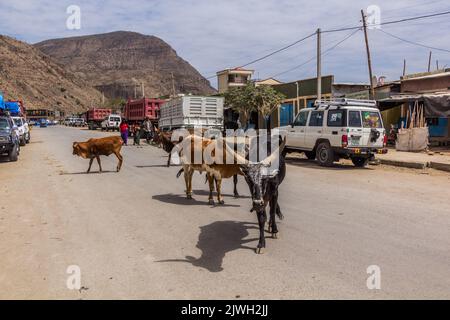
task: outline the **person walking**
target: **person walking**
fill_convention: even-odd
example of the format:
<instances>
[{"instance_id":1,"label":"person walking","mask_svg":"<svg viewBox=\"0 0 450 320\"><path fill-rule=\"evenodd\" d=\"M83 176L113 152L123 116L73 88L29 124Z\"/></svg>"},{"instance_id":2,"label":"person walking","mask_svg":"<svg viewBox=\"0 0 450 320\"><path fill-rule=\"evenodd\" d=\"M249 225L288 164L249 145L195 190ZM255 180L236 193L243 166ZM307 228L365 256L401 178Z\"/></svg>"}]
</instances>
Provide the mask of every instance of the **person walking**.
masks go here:
<instances>
[{"instance_id":1,"label":"person walking","mask_svg":"<svg viewBox=\"0 0 450 320\"><path fill-rule=\"evenodd\" d=\"M123 142L124 145L127 146L128 137L128 133L129 127L126 120L124 118L121 123L119 127L121 135Z\"/></svg>"},{"instance_id":2,"label":"person walking","mask_svg":"<svg viewBox=\"0 0 450 320\"><path fill-rule=\"evenodd\" d=\"M153 137L153 132L154 128L152 123L151 122L149 117L145 117L147 118L144 120L142 128L145 134L145 139L146 137L147 144L150 144L150 141Z\"/></svg>"},{"instance_id":3,"label":"person walking","mask_svg":"<svg viewBox=\"0 0 450 320\"><path fill-rule=\"evenodd\" d=\"M141 126L139 124L135 124L133 127L133 134L134 138L133 145L137 145L139 149L140 146L141 132Z\"/></svg>"}]
</instances>

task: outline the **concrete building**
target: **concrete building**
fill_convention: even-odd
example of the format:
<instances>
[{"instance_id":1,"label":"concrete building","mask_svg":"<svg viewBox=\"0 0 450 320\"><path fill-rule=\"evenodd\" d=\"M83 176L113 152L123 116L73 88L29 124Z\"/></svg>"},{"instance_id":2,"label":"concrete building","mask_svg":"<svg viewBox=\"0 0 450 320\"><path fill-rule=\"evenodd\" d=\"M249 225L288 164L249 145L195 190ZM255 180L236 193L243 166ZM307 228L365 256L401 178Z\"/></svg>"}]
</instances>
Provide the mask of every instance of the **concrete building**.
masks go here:
<instances>
[{"instance_id":1,"label":"concrete building","mask_svg":"<svg viewBox=\"0 0 450 320\"><path fill-rule=\"evenodd\" d=\"M249 70L241 68L235 68L233 69L227 69L217 72L218 86L218 90L219 94L226 92L229 88L236 87L244 86L247 82L251 81L251 78L255 70Z\"/></svg>"}]
</instances>

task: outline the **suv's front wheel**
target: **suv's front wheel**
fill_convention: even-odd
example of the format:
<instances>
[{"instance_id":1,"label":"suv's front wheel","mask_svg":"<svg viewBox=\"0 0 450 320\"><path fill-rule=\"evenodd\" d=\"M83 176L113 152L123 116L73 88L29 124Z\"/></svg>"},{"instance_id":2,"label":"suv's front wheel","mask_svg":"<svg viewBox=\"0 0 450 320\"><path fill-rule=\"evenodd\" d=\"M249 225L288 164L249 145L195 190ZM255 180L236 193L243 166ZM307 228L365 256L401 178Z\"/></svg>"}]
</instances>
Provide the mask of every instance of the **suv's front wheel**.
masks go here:
<instances>
[{"instance_id":1,"label":"suv's front wheel","mask_svg":"<svg viewBox=\"0 0 450 320\"><path fill-rule=\"evenodd\" d=\"M328 142L323 142L322 144L321 142L317 148L316 157L319 164L319 165L328 167L333 165L334 159L334 153L331 147Z\"/></svg>"},{"instance_id":2,"label":"suv's front wheel","mask_svg":"<svg viewBox=\"0 0 450 320\"><path fill-rule=\"evenodd\" d=\"M14 146L10 152L9 151L8 157L9 155L9 160L13 162L17 161L18 159L18 146Z\"/></svg>"},{"instance_id":3,"label":"suv's front wheel","mask_svg":"<svg viewBox=\"0 0 450 320\"><path fill-rule=\"evenodd\" d=\"M351 159L353 163L356 167L365 167L367 164L369 160L369 158L359 157L354 157Z\"/></svg>"}]
</instances>

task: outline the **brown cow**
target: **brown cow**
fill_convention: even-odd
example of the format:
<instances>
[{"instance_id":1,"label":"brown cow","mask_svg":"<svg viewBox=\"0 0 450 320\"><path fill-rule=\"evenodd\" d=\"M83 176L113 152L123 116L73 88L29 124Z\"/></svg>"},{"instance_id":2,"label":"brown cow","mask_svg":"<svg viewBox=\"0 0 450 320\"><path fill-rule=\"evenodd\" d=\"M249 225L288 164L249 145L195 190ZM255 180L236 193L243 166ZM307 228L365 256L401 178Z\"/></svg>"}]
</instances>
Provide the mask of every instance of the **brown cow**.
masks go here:
<instances>
[{"instance_id":1,"label":"brown cow","mask_svg":"<svg viewBox=\"0 0 450 320\"><path fill-rule=\"evenodd\" d=\"M112 154L115 154L119 161L117 168L117 172L119 172L122 166L123 158L120 153L122 145L122 141L121 137L117 136L112 136L103 138L96 139L92 138L85 142L73 142L73 155L77 155L85 159L90 159L89 167L86 173L89 173L93 162L94 158L96 158L99 165L100 173L102 170L100 159L100 155L108 156Z\"/></svg>"}]
</instances>

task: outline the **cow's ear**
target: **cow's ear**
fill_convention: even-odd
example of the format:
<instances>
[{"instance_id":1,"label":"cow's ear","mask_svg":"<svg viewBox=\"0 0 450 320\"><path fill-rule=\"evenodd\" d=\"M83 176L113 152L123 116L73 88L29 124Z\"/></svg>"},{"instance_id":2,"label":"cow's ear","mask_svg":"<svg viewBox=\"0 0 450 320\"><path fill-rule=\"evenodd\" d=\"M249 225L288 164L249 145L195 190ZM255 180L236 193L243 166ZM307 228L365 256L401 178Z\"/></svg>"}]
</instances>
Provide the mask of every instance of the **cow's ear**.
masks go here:
<instances>
[{"instance_id":1,"label":"cow's ear","mask_svg":"<svg viewBox=\"0 0 450 320\"><path fill-rule=\"evenodd\" d=\"M73 142L73 146L74 148L78 146L78 142Z\"/></svg>"}]
</instances>

